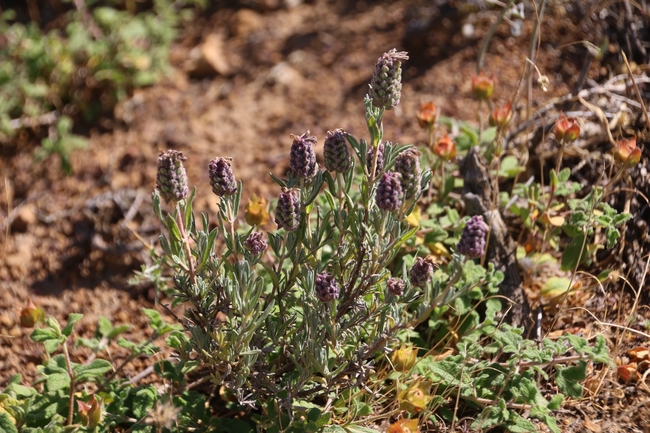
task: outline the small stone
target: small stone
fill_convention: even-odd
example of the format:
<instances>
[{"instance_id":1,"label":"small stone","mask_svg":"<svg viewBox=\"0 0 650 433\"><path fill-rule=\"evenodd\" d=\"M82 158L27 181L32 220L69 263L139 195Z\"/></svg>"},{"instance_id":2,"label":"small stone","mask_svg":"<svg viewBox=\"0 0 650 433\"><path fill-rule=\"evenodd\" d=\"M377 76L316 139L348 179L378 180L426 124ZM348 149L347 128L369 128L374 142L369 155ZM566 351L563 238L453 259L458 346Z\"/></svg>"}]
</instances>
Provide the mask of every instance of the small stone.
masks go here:
<instances>
[{"instance_id":1,"label":"small stone","mask_svg":"<svg viewBox=\"0 0 650 433\"><path fill-rule=\"evenodd\" d=\"M36 214L34 204L28 204L24 206L21 206L18 212L11 225L11 230L15 233L22 233L26 232L29 226L37 223L38 219Z\"/></svg>"}]
</instances>

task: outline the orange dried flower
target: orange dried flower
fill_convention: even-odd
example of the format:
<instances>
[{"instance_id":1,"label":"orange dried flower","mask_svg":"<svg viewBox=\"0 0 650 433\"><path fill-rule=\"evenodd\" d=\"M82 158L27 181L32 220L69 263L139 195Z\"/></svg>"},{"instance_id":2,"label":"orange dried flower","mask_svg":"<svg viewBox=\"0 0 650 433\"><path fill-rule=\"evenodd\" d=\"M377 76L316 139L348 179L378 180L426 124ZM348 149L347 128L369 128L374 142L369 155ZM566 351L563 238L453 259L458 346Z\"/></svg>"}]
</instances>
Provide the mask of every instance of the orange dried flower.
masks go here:
<instances>
[{"instance_id":1,"label":"orange dried flower","mask_svg":"<svg viewBox=\"0 0 650 433\"><path fill-rule=\"evenodd\" d=\"M478 100L486 100L491 99L494 91L494 76L487 77L482 70L479 75L473 77L472 80L471 89L473 97Z\"/></svg>"},{"instance_id":2,"label":"orange dried flower","mask_svg":"<svg viewBox=\"0 0 650 433\"><path fill-rule=\"evenodd\" d=\"M504 131L512 117L511 103L509 101L505 106L501 107L495 107L493 111L490 114L489 118L489 122L490 126L496 127L500 131Z\"/></svg>"},{"instance_id":3,"label":"orange dried flower","mask_svg":"<svg viewBox=\"0 0 650 433\"><path fill-rule=\"evenodd\" d=\"M455 158L457 153L456 144L448 135L446 135L439 139L433 146L432 150L436 155L444 160L448 161Z\"/></svg>"},{"instance_id":4,"label":"orange dried flower","mask_svg":"<svg viewBox=\"0 0 650 433\"><path fill-rule=\"evenodd\" d=\"M416 362L418 349L415 346L407 345L403 343L400 348L395 350L391 355L391 360L396 371L404 372L410 370Z\"/></svg>"},{"instance_id":5,"label":"orange dried flower","mask_svg":"<svg viewBox=\"0 0 650 433\"><path fill-rule=\"evenodd\" d=\"M624 138L617 141L616 146L614 150L614 157L617 162L623 165L628 168L632 167L639 163L641 156L641 149L636 146L636 135L630 139L626 139Z\"/></svg>"},{"instance_id":6,"label":"orange dried flower","mask_svg":"<svg viewBox=\"0 0 650 433\"><path fill-rule=\"evenodd\" d=\"M403 419L399 420L394 423L390 425L386 431L386 433L418 433L419 431L418 422L418 418L408 419Z\"/></svg>"},{"instance_id":7,"label":"orange dried flower","mask_svg":"<svg viewBox=\"0 0 650 433\"><path fill-rule=\"evenodd\" d=\"M554 129L554 133L558 141L563 142L571 142L576 140L580 134L581 129L576 118L568 118L563 114L562 114L556 121Z\"/></svg>"},{"instance_id":8,"label":"orange dried flower","mask_svg":"<svg viewBox=\"0 0 650 433\"><path fill-rule=\"evenodd\" d=\"M254 193L249 200L246 206L245 211L245 219L248 224L252 226L259 226L264 225L268 222L269 218L269 214L267 210L267 204L266 200L262 197L257 197Z\"/></svg>"},{"instance_id":9,"label":"orange dried flower","mask_svg":"<svg viewBox=\"0 0 650 433\"><path fill-rule=\"evenodd\" d=\"M438 113L436 108L433 102L429 102L425 103L420 103L420 109L417 115L418 122L420 126L425 129L432 129L437 121Z\"/></svg>"}]
</instances>

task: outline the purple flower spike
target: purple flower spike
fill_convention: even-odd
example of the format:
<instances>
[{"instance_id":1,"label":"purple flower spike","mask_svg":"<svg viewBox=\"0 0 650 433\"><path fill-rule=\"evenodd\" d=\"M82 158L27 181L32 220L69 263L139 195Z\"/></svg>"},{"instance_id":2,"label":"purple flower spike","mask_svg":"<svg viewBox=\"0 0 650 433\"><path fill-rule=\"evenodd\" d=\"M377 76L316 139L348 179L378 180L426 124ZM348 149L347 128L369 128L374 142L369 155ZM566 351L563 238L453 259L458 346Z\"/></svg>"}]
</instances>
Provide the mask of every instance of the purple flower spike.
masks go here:
<instances>
[{"instance_id":1,"label":"purple flower spike","mask_svg":"<svg viewBox=\"0 0 650 433\"><path fill-rule=\"evenodd\" d=\"M400 101L402 85L401 80L401 62L409 59L407 52L397 52L395 48L381 55L375 66L375 70L370 85L370 94L373 106L390 110L396 107Z\"/></svg>"},{"instance_id":2,"label":"purple flower spike","mask_svg":"<svg viewBox=\"0 0 650 433\"><path fill-rule=\"evenodd\" d=\"M310 136L308 131L300 136L296 136L292 135L293 141L291 148L289 166L293 176L308 179L314 177L318 169L318 165L316 161L316 156L314 146L317 142L316 136Z\"/></svg>"},{"instance_id":3,"label":"purple flower spike","mask_svg":"<svg viewBox=\"0 0 650 433\"><path fill-rule=\"evenodd\" d=\"M220 197L232 195L237 192L237 184L229 160L223 157L219 157L212 160L209 164L209 177L213 193Z\"/></svg>"},{"instance_id":4,"label":"purple flower spike","mask_svg":"<svg viewBox=\"0 0 650 433\"><path fill-rule=\"evenodd\" d=\"M396 296L402 296L405 288L405 282L400 278L395 278L393 277L387 280L387 288L390 293Z\"/></svg>"},{"instance_id":5,"label":"purple flower spike","mask_svg":"<svg viewBox=\"0 0 650 433\"><path fill-rule=\"evenodd\" d=\"M340 290L338 284L334 278L333 274L325 273L321 273L316 275L315 280L315 288L316 294L320 301L324 302L328 302L339 298Z\"/></svg>"},{"instance_id":6,"label":"purple flower spike","mask_svg":"<svg viewBox=\"0 0 650 433\"><path fill-rule=\"evenodd\" d=\"M464 229L459 242L457 245L457 251L471 258L479 258L484 254L486 245L486 238L488 227L481 215L475 215L470 218Z\"/></svg>"},{"instance_id":7,"label":"purple flower spike","mask_svg":"<svg viewBox=\"0 0 650 433\"><path fill-rule=\"evenodd\" d=\"M376 193L376 203L379 208L388 212L392 212L398 210L402 204L402 197L401 176L399 173L391 172L383 174L379 182Z\"/></svg>"},{"instance_id":8,"label":"purple flower spike","mask_svg":"<svg viewBox=\"0 0 650 433\"><path fill-rule=\"evenodd\" d=\"M346 141L346 133L341 129L335 129L337 130L327 132L324 144L324 166L331 172L336 172L345 173L352 167L352 159Z\"/></svg>"},{"instance_id":9,"label":"purple flower spike","mask_svg":"<svg viewBox=\"0 0 650 433\"><path fill-rule=\"evenodd\" d=\"M293 231L297 229L300 223L300 218L301 214L300 203L297 191L284 188L283 189L279 196L275 212L275 221L278 226L288 231Z\"/></svg>"},{"instance_id":10,"label":"purple flower spike","mask_svg":"<svg viewBox=\"0 0 650 433\"><path fill-rule=\"evenodd\" d=\"M411 148L399 154L396 159L395 164L395 171L400 173L402 177L401 181L401 185L404 192L405 199L412 199L419 193L420 189L421 169L419 159L420 153L417 149Z\"/></svg>"},{"instance_id":11,"label":"purple flower spike","mask_svg":"<svg viewBox=\"0 0 650 433\"><path fill-rule=\"evenodd\" d=\"M156 182L156 187L159 191L161 197L167 202L176 202L187 197L189 191L187 177L183 163L186 159L181 152L173 150L168 150L165 152L160 152L158 160L158 164Z\"/></svg>"},{"instance_id":12,"label":"purple flower spike","mask_svg":"<svg viewBox=\"0 0 650 433\"><path fill-rule=\"evenodd\" d=\"M245 242L244 241L244 246L254 255L258 255L267 249L268 245L266 240L264 238L263 234L259 232L252 232L247 238Z\"/></svg>"},{"instance_id":13,"label":"purple flower spike","mask_svg":"<svg viewBox=\"0 0 650 433\"><path fill-rule=\"evenodd\" d=\"M429 284L434 273L439 267L432 259L428 257L423 258L421 257L417 257L415 262L412 266L409 273L410 281L413 286L417 287L422 288Z\"/></svg>"},{"instance_id":14,"label":"purple flower spike","mask_svg":"<svg viewBox=\"0 0 650 433\"><path fill-rule=\"evenodd\" d=\"M366 157L366 161L367 171L370 174L372 171L374 156L376 149L378 152L377 161L375 173L375 176L383 170L384 164L384 143L380 143L377 148L371 146L367 153Z\"/></svg>"}]
</instances>

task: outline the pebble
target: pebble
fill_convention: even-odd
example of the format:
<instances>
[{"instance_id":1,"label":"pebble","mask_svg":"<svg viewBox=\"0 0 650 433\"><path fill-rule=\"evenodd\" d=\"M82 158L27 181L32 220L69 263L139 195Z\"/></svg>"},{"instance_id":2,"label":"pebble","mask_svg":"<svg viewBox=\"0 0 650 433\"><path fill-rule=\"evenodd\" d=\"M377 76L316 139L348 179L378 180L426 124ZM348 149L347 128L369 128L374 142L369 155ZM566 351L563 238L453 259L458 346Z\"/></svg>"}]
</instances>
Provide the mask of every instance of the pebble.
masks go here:
<instances>
[{"instance_id":1,"label":"pebble","mask_svg":"<svg viewBox=\"0 0 650 433\"><path fill-rule=\"evenodd\" d=\"M8 329L12 327L14 325L14 321L9 314L10 313L4 313L0 315L0 325L1 325Z\"/></svg>"},{"instance_id":2,"label":"pebble","mask_svg":"<svg viewBox=\"0 0 650 433\"><path fill-rule=\"evenodd\" d=\"M12 232L22 233L26 232L29 226L35 224L38 219L35 210L34 206L32 204L28 204L19 208L18 214L13 221L11 225Z\"/></svg>"}]
</instances>

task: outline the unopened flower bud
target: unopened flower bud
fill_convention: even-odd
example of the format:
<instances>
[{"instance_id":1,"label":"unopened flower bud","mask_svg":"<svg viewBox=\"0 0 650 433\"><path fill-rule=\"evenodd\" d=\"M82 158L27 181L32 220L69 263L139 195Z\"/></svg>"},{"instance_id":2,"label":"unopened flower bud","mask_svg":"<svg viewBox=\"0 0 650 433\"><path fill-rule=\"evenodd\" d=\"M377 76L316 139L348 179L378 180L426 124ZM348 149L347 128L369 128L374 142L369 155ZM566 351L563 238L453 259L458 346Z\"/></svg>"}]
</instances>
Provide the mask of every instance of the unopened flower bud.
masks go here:
<instances>
[{"instance_id":1,"label":"unopened flower bud","mask_svg":"<svg viewBox=\"0 0 650 433\"><path fill-rule=\"evenodd\" d=\"M401 174L394 172L388 172L383 174L377 187L375 199L378 207L384 211L391 212L398 210L402 204L402 197L403 193L401 185Z\"/></svg>"},{"instance_id":2,"label":"unopened flower bud","mask_svg":"<svg viewBox=\"0 0 650 433\"><path fill-rule=\"evenodd\" d=\"M417 117L419 125L424 129L429 129L430 131L434 127L438 117L438 113L436 108L433 102L426 103L421 103L419 112L417 113Z\"/></svg>"},{"instance_id":3,"label":"unopened flower bud","mask_svg":"<svg viewBox=\"0 0 650 433\"><path fill-rule=\"evenodd\" d=\"M580 127L576 118L568 118L563 114L562 114L556 121L554 129L554 133L556 138L559 142L571 142L576 140L580 134Z\"/></svg>"},{"instance_id":4,"label":"unopened flower bud","mask_svg":"<svg viewBox=\"0 0 650 433\"><path fill-rule=\"evenodd\" d=\"M396 296L402 296L404 292L405 286L405 282L400 278L392 277L388 279L386 284L388 292Z\"/></svg>"},{"instance_id":5,"label":"unopened flower bud","mask_svg":"<svg viewBox=\"0 0 650 433\"><path fill-rule=\"evenodd\" d=\"M307 132L299 136L291 135L293 141L290 152L290 159L289 166L293 176L308 179L310 179L316 175L318 168L314 146L317 142L316 136L309 136L309 130Z\"/></svg>"},{"instance_id":6,"label":"unopened flower bud","mask_svg":"<svg viewBox=\"0 0 650 433\"><path fill-rule=\"evenodd\" d=\"M628 168L632 167L638 164L642 155L641 149L636 146L636 135L630 139L625 139L625 138L618 140L614 149L614 157L616 162Z\"/></svg>"},{"instance_id":7,"label":"unopened flower bud","mask_svg":"<svg viewBox=\"0 0 650 433\"><path fill-rule=\"evenodd\" d=\"M20 323L22 327L27 328L33 328L36 324L44 321L45 317L45 313L39 306L35 305L33 301L29 298L28 305L21 309L20 314Z\"/></svg>"},{"instance_id":8,"label":"unopened flower bud","mask_svg":"<svg viewBox=\"0 0 650 433\"><path fill-rule=\"evenodd\" d=\"M462 233L461 238L457 246L457 251L471 258L479 258L484 254L486 245L486 237L488 228L480 215L475 215L469 219Z\"/></svg>"},{"instance_id":9,"label":"unopened flower bud","mask_svg":"<svg viewBox=\"0 0 650 433\"><path fill-rule=\"evenodd\" d=\"M439 266L429 257L421 258L423 257L417 257L409 272L410 282L412 286L422 288L429 284L435 271Z\"/></svg>"},{"instance_id":10,"label":"unopened flower bud","mask_svg":"<svg viewBox=\"0 0 650 433\"><path fill-rule=\"evenodd\" d=\"M369 174L372 172L373 163L375 155L375 152L378 152L376 165L375 176L376 176L383 170L384 164L384 147L383 143L375 147L371 146L367 153L366 158L366 162L367 170Z\"/></svg>"},{"instance_id":11,"label":"unopened flower bud","mask_svg":"<svg viewBox=\"0 0 650 433\"><path fill-rule=\"evenodd\" d=\"M258 255L267 249L268 245L266 240L264 238L263 234L259 232L252 232L247 238L244 243L245 248L249 250L253 255Z\"/></svg>"},{"instance_id":12,"label":"unopened flower bud","mask_svg":"<svg viewBox=\"0 0 650 433\"><path fill-rule=\"evenodd\" d=\"M98 426L101 422L102 418L102 402L96 399L94 394L91 399L87 403L80 400L77 400L79 411L79 415L81 419L82 424L87 427L93 429Z\"/></svg>"},{"instance_id":13,"label":"unopened flower bud","mask_svg":"<svg viewBox=\"0 0 650 433\"><path fill-rule=\"evenodd\" d=\"M315 290L316 294L320 301L324 302L328 302L339 298L340 290L338 284L331 273L318 273L315 278Z\"/></svg>"},{"instance_id":14,"label":"unopened flower bud","mask_svg":"<svg viewBox=\"0 0 650 433\"><path fill-rule=\"evenodd\" d=\"M417 149L411 148L399 154L395 161L395 171L401 175L401 186L404 194L404 198L408 200L414 198L419 193L420 189L421 172L419 159L420 153Z\"/></svg>"},{"instance_id":15,"label":"unopened flower bud","mask_svg":"<svg viewBox=\"0 0 650 433\"><path fill-rule=\"evenodd\" d=\"M337 130L327 132L324 144L324 166L331 172L345 173L352 167L352 158L346 142L346 133L341 129L335 129Z\"/></svg>"},{"instance_id":16,"label":"unopened flower bud","mask_svg":"<svg viewBox=\"0 0 650 433\"><path fill-rule=\"evenodd\" d=\"M494 80L493 76L487 77L482 70L479 75L472 78L471 90L473 97L477 100L488 100L492 97L494 90Z\"/></svg>"},{"instance_id":17,"label":"unopened flower bud","mask_svg":"<svg viewBox=\"0 0 650 433\"><path fill-rule=\"evenodd\" d=\"M288 231L293 231L297 229L300 223L301 212L299 199L297 191L284 188L283 189L279 196L275 212L275 221L278 226Z\"/></svg>"},{"instance_id":18,"label":"unopened flower bud","mask_svg":"<svg viewBox=\"0 0 650 433\"><path fill-rule=\"evenodd\" d=\"M370 85L370 94L373 106L390 110L396 107L400 101L402 84L401 83L401 62L409 59L407 52L397 52L395 48L381 55L375 66L375 70Z\"/></svg>"},{"instance_id":19,"label":"unopened flower bud","mask_svg":"<svg viewBox=\"0 0 650 433\"><path fill-rule=\"evenodd\" d=\"M509 101L505 106L501 107L495 107L493 111L490 114L489 118L489 122L490 126L496 127L498 131L504 131L506 128L512 117L511 103Z\"/></svg>"},{"instance_id":20,"label":"unopened flower bud","mask_svg":"<svg viewBox=\"0 0 650 433\"><path fill-rule=\"evenodd\" d=\"M222 157L219 157L209 162L209 178L213 193L220 197L232 195L237 192L237 184L229 160Z\"/></svg>"},{"instance_id":21,"label":"unopened flower bud","mask_svg":"<svg viewBox=\"0 0 650 433\"><path fill-rule=\"evenodd\" d=\"M181 152L171 150L159 153L156 183L156 187L159 191L161 197L167 202L175 202L186 198L189 192L186 172L183 163L186 159Z\"/></svg>"},{"instance_id":22,"label":"unopened flower bud","mask_svg":"<svg viewBox=\"0 0 650 433\"><path fill-rule=\"evenodd\" d=\"M434 144L432 149L433 153L442 159L446 161L452 160L456 157L457 153L456 143L447 135L441 138Z\"/></svg>"}]
</instances>

